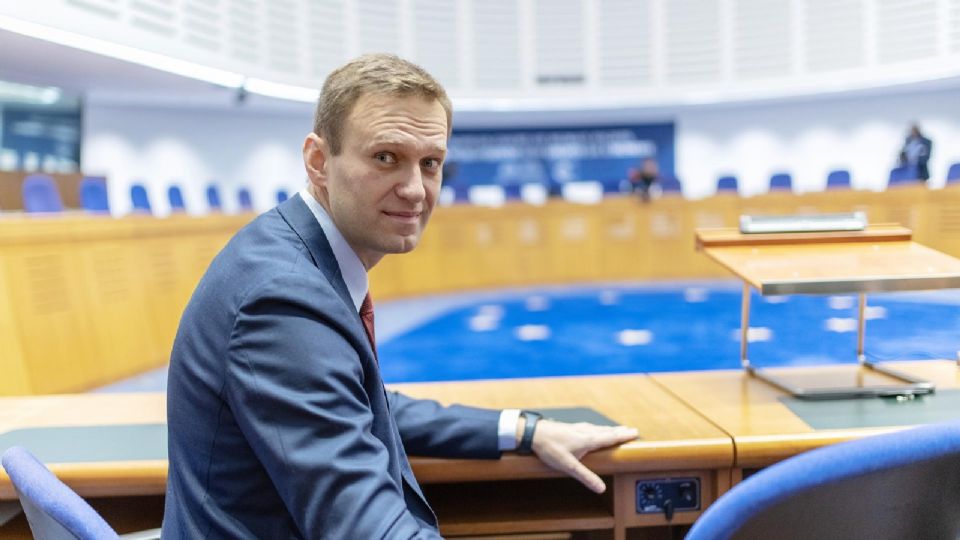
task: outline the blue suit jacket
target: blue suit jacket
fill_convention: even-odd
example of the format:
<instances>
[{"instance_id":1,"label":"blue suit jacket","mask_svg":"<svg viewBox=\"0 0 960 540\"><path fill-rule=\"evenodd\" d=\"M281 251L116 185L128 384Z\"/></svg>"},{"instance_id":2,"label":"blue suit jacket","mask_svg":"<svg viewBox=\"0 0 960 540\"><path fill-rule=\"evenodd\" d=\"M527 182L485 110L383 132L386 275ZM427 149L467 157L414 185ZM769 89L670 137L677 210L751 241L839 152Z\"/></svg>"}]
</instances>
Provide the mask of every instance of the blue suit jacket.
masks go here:
<instances>
[{"instance_id":1,"label":"blue suit jacket","mask_svg":"<svg viewBox=\"0 0 960 540\"><path fill-rule=\"evenodd\" d=\"M163 532L164 538L437 538L436 519L411 472L406 453L427 456L497 458L498 411L458 406L447 407L385 391L376 359L322 229L300 196L295 196L242 229L213 261L184 312L173 349L168 382L169 472Z\"/></svg>"}]
</instances>

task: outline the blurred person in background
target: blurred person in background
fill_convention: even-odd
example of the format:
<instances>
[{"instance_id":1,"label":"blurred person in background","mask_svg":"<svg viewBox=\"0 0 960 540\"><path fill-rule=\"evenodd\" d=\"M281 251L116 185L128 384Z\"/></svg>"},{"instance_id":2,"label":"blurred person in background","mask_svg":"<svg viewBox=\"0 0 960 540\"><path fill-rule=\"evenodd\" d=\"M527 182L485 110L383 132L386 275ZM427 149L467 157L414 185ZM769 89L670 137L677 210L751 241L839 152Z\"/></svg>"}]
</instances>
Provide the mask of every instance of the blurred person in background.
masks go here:
<instances>
[{"instance_id":1,"label":"blurred person in background","mask_svg":"<svg viewBox=\"0 0 960 540\"><path fill-rule=\"evenodd\" d=\"M911 127L902 147L900 155L900 165L916 167L917 179L923 181L927 181L929 177L928 163L932 149L932 141L924 136L921 132L918 124L914 123Z\"/></svg>"}]
</instances>

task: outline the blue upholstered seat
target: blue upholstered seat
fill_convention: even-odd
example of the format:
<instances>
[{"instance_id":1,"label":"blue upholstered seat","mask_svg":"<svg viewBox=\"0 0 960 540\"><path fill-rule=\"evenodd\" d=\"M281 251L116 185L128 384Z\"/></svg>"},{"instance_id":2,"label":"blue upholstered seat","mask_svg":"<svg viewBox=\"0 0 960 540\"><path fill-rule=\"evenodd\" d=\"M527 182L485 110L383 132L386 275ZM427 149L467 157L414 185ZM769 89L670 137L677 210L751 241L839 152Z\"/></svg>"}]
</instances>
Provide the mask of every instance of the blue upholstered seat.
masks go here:
<instances>
[{"instance_id":1,"label":"blue upholstered seat","mask_svg":"<svg viewBox=\"0 0 960 540\"><path fill-rule=\"evenodd\" d=\"M888 180L888 187L903 184L912 183L918 179L919 173L916 166L904 165L891 169Z\"/></svg>"},{"instance_id":2,"label":"blue upholstered seat","mask_svg":"<svg viewBox=\"0 0 960 540\"><path fill-rule=\"evenodd\" d=\"M52 177L44 174L34 174L26 177L23 182L22 187L22 193L24 210L29 213L54 213L63 211L63 204L57 186Z\"/></svg>"},{"instance_id":3,"label":"blue upholstered seat","mask_svg":"<svg viewBox=\"0 0 960 540\"><path fill-rule=\"evenodd\" d=\"M206 189L206 196L208 204L209 211L220 211L222 208L221 200L218 188L214 185L209 185Z\"/></svg>"},{"instance_id":4,"label":"blue upholstered seat","mask_svg":"<svg viewBox=\"0 0 960 540\"><path fill-rule=\"evenodd\" d=\"M168 199L171 212L185 212L185 204L181 188L176 185L171 185L168 189Z\"/></svg>"},{"instance_id":5,"label":"blue upholstered seat","mask_svg":"<svg viewBox=\"0 0 960 540\"><path fill-rule=\"evenodd\" d=\"M666 175L661 176L660 181L661 188L664 193L682 193L682 188L680 180L676 176Z\"/></svg>"},{"instance_id":6,"label":"blue upholstered seat","mask_svg":"<svg viewBox=\"0 0 960 540\"><path fill-rule=\"evenodd\" d=\"M80 204L82 208L88 212L95 213L109 213L109 204L105 178L99 177L86 177L81 180L79 187Z\"/></svg>"},{"instance_id":7,"label":"blue upholstered seat","mask_svg":"<svg viewBox=\"0 0 960 540\"><path fill-rule=\"evenodd\" d=\"M792 191L792 176L788 173L775 173L770 178L769 191Z\"/></svg>"},{"instance_id":8,"label":"blue upholstered seat","mask_svg":"<svg viewBox=\"0 0 960 540\"><path fill-rule=\"evenodd\" d=\"M248 212L253 210L252 199L251 195L249 190L245 188L240 188L238 192L238 198L239 206L242 211Z\"/></svg>"},{"instance_id":9,"label":"blue upholstered seat","mask_svg":"<svg viewBox=\"0 0 960 540\"><path fill-rule=\"evenodd\" d=\"M101 518L93 508L54 475L28 451L20 447L12 447L3 453L2 464L15 488L35 538L58 539L103 540L119 538L117 533Z\"/></svg>"},{"instance_id":10,"label":"blue upholstered seat","mask_svg":"<svg viewBox=\"0 0 960 540\"><path fill-rule=\"evenodd\" d=\"M121 538L129 540L156 540L160 538L160 528L118 536L114 530L90 505L59 479L25 448L15 446L7 449L2 456L2 465L15 489L34 537L40 540L105 540Z\"/></svg>"},{"instance_id":11,"label":"blue upholstered seat","mask_svg":"<svg viewBox=\"0 0 960 540\"><path fill-rule=\"evenodd\" d=\"M960 421L952 421L843 443L804 453L760 471L737 485L707 509L690 531L687 540L759 539L774 538L781 540L805 539L886 540L911 538L935 540L960 538Z\"/></svg>"},{"instance_id":12,"label":"blue upholstered seat","mask_svg":"<svg viewBox=\"0 0 960 540\"><path fill-rule=\"evenodd\" d=\"M145 187L140 184L135 184L131 186L131 198L132 208L134 212L139 213L151 214L152 212L150 201Z\"/></svg>"},{"instance_id":13,"label":"blue upholstered seat","mask_svg":"<svg viewBox=\"0 0 960 540\"><path fill-rule=\"evenodd\" d=\"M723 176L718 179L717 184L717 192L729 192L731 191L735 193L738 191L738 180L736 176Z\"/></svg>"},{"instance_id":14,"label":"blue upholstered seat","mask_svg":"<svg viewBox=\"0 0 960 540\"><path fill-rule=\"evenodd\" d=\"M960 181L960 162L954 163L949 167L946 178L947 183L951 183L955 182Z\"/></svg>"},{"instance_id":15,"label":"blue upholstered seat","mask_svg":"<svg viewBox=\"0 0 960 540\"><path fill-rule=\"evenodd\" d=\"M828 172L826 187L828 189L849 189L851 186L851 176L849 171L841 169Z\"/></svg>"}]
</instances>

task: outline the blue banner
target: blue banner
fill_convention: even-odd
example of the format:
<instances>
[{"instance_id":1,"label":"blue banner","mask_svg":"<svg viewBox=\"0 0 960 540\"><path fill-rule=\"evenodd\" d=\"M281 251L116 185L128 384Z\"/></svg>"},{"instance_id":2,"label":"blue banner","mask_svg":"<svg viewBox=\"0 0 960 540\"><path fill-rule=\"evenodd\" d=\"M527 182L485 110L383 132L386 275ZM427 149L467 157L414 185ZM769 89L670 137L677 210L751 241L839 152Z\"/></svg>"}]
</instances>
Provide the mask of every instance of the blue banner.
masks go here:
<instances>
[{"instance_id":1,"label":"blue banner","mask_svg":"<svg viewBox=\"0 0 960 540\"><path fill-rule=\"evenodd\" d=\"M79 111L49 111L38 109L16 109L8 106L2 113L2 140L0 146L11 149L17 153L21 167L31 159L35 160L37 167L52 158L57 163L69 162L75 167L80 163L81 116Z\"/></svg>"},{"instance_id":2,"label":"blue banner","mask_svg":"<svg viewBox=\"0 0 960 540\"><path fill-rule=\"evenodd\" d=\"M480 130L454 130L450 141L444 183L459 191L473 185L495 184L508 188L527 183L539 183L547 186L551 193L559 192L559 186L565 182L591 180L602 182L606 191L618 191L629 176L629 171L639 167L642 160L652 157L658 162L660 175L674 177L674 123L657 124L555 128Z\"/></svg>"}]
</instances>

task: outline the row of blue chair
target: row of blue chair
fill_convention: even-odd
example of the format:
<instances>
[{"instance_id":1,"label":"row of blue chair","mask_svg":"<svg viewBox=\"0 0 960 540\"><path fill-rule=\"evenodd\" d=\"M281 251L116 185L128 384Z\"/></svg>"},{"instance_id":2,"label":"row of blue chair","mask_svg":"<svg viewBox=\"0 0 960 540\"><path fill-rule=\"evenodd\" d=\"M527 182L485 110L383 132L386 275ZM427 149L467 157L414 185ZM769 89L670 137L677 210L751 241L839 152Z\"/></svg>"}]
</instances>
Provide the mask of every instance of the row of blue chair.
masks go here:
<instances>
[{"instance_id":1,"label":"row of blue chair","mask_svg":"<svg viewBox=\"0 0 960 540\"><path fill-rule=\"evenodd\" d=\"M762 470L732 488L707 509L690 530L687 540L784 539L830 538L883 540L908 538L955 539L960 536L960 421L951 421L829 446L804 453ZM25 448L13 447L3 452L2 463L14 486L35 537L92 540L118 538L116 532L87 503L55 476ZM145 531L143 535L158 539L160 530Z\"/></svg>"},{"instance_id":2,"label":"row of blue chair","mask_svg":"<svg viewBox=\"0 0 960 540\"><path fill-rule=\"evenodd\" d=\"M918 175L916 167L902 166L891 169L888 180L888 186L892 186L916 182ZM847 170L839 169L828 172L826 189L851 189L851 173ZM793 179L791 174L784 172L772 174L769 183L769 191L791 191L793 187ZM718 178L717 185L717 192L738 192L739 182L737 176L729 175ZM679 179L673 176L665 176L657 184L663 193L681 193L681 183ZM453 202L470 202L469 191L472 186L454 183L450 187L454 194ZM511 184L502 186L505 200L520 200L524 184ZM602 183L604 193L615 192L628 192L632 188L626 180L616 184ZM947 177L947 183L960 182L960 162L949 166ZM559 196L562 184L543 185L551 196Z\"/></svg>"},{"instance_id":3,"label":"row of blue chair","mask_svg":"<svg viewBox=\"0 0 960 540\"><path fill-rule=\"evenodd\" d=\"M888 187L916 182L919 176L917 167L906 165L896 167L891 170L888 177ZM826 189L849 189L851 185L851 173L847 170L840 169L828 172ZM777 173L770 176L769 191L789 191L793 188L792 176L788 173ZM736 176L721 176L717 182L717 192L736 192L738 188L738 180ZM960 162L951 165L948 169L946 179L948 184L960 181Z\"/></svg>"},{"instance_id":4,"label":"row of blue chair","mask_svg":"<svg viewBox=\"0 0 960 540\"><path fill-rule=\"evenodd\" d=\"M29 213L58 213L65 209L56 183L50 175L34 174L25 178L22 187L24 210ZM109 213L110 208L105 179L100 177L86 177L81 180L79 187L80 204L82 209L92 213ZM133 211L139 213L152 213L152 206L146 188L140 184L136 184L131 187L130 194ZM182 212L186 209L181 187L174 185L168 188L167 192L170 209L174 212ZM209 185L205 192L209 208L213 211L220 211L222 207L220 193L217 186ZM239 207L242 211L253 211L251 192L244 187L237 192ZM281 189L276 192L277 203L281 203L289 198L288 191Z\"/></svg>"}]
</instances>

